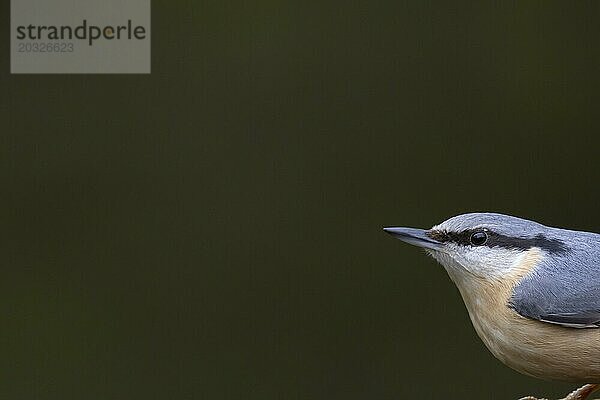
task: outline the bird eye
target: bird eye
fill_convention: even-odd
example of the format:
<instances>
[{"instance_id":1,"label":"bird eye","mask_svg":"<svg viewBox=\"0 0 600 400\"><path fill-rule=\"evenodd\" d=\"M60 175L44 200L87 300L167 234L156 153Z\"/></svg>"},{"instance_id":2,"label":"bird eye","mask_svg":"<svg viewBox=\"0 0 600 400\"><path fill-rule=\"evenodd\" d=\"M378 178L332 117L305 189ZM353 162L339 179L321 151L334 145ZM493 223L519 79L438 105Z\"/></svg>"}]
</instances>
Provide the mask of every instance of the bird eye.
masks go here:
<instances>
[{"instance_id":1,"label":"bird eye","mask_svg":"<svg viewBox=\"0 0 600 400\"><path fill-rule=\"evenodd\" d=\"M478 246L484 245L487 241L488 237L486 232L484 231L480 231L473 233L470 238L471 245Z\"/></svg>"}]
</instances>

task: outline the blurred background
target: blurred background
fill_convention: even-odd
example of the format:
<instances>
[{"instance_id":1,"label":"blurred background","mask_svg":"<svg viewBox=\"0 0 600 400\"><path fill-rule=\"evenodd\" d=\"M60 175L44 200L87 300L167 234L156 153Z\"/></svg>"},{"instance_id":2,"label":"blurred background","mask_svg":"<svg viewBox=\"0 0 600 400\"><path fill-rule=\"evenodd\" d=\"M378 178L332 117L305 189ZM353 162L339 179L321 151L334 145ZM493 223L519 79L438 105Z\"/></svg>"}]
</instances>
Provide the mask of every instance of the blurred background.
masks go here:
<instances>
[{"instance_id":1,"label":"blurred background","mask_svg":"<svg viewBox=\"0 0 600 400\"><path fill-rule=\"evenodd\" d=\"M1 399L401 399L406 398L515 399L528 393L555 398L571 390L573 385L540 381L520 375L494 359L475 334L460 296L443 269L423 253L384 234L380 228L391 225L427 227L465 211L497 211L574 229L599 231L598 191L599 3L538 1L498 2L399 1L369 2L209 2L153 2L152 75L9 75L9 57L0 59L0 251L0 337ZM5 28L0 53L9 55L9 4L5 1L0 19Z\"/></svg>"}]
</instances>

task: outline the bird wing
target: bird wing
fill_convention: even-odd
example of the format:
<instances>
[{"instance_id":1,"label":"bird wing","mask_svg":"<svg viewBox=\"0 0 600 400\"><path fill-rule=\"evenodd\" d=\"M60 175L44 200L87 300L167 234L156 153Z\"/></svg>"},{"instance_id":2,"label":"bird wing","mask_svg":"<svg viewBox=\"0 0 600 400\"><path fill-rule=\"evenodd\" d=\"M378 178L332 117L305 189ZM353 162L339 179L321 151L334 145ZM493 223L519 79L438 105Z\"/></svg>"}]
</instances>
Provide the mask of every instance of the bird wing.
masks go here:
<instances>
[{"instance_id":1,"label":"bird wing","mask_svg":"<svg viewBox=\"0 0 600 400\"><path fill-rule=\"evenodd\" d=\"M588 311L590 312L570 313L549 313L545 315L540 315L540 321L575 328L596 328L600 327L600 311Z\"/></svg>"},{"instance_id":2,"label":"bird wing","mask_svg":"<svg viewBox=\"0 0 600 400\"><path fill-rule=\"evenodd\" d=\"M509 305L522 316L544 322L571 328L600 328L600 246L592 245L570 250L562 256L547 258L538 265L534 272L525 277L514 289Z\"/></svg>"}]
</instances>

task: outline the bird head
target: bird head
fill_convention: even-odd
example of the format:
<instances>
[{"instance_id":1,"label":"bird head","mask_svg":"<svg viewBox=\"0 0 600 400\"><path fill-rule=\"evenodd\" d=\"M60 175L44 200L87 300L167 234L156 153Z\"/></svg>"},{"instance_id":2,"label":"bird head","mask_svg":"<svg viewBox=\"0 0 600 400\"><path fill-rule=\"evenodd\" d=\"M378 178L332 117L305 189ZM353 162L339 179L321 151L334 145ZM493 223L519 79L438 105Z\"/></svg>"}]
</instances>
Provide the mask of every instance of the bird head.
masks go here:
<instances>
[{"instance_id":1,"label":"bird head","mask_svg":"<svg viewBox=\"0 0 600 400\"><path fill-rule=\"evenodd\" d=\"M565 252L565 246L562 241L552 236L552 229L536 222L506 215L491 213L470 213L453 217L427 230L397 227L383 228L386 232L403 241L423 248L445 267L454 281L476 277L481 280L502 280L503 276L510 275L519 265L530 249L535 248L546 254Z\"/></svg>"}]
</instances>

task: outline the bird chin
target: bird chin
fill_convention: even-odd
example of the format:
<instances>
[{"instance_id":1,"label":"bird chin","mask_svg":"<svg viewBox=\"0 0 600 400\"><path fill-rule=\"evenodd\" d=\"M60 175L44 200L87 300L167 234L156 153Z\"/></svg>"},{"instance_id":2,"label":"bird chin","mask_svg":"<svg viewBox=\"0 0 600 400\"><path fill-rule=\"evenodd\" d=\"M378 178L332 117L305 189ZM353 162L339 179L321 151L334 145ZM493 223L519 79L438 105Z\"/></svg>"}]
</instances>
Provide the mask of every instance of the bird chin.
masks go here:
<instances>
[{"instance_id":1,"label":"bird chin","mask_svg":"<svg viewBox=\"0 0 600 400\"><path fill-rule=\"evenodd\" d=\"M456 262L449 251L439 250L425 249L428 254L434 258L437 262L443 266L445 270L449 272L451 275L455 275L452 273L464 273L468 272L463 266Z\"/></svg>"},{"instance_id":2,"label":"bird chin","mask_svg":"<svg viewBox=\"0 0 600 400\"><path fill-rule=\"evenodd\" d=\"M425 248L424 250L426 254L427 253L430 256L434 258L436 258L435 254L436 252L436 250L430 249Z\"/></svg>"},{"instance_id":3,"label":"bird chin","mask_svg":"<svg viewBox=\"0 0 600 400\"><path fill-rule=\"evenodd\" d=\"M440 250L428 248L423 249L427 254L433 258L440 264L445 267L446 262L447 262L446 258L450 257L449 256L446 252Z\"/></svg>"},{"instance_id":4,"label":"bird chin","mask_svg":"<svg viewBox=\"0 0 600 400\"><path fill-rule=\"evenodd\" d=\"M425 252L432 257L437 261L442 264L443 262L442 260L447 257L449 257L448 252L443 248L424 248Z\"/></svg>"}]
</instances>

